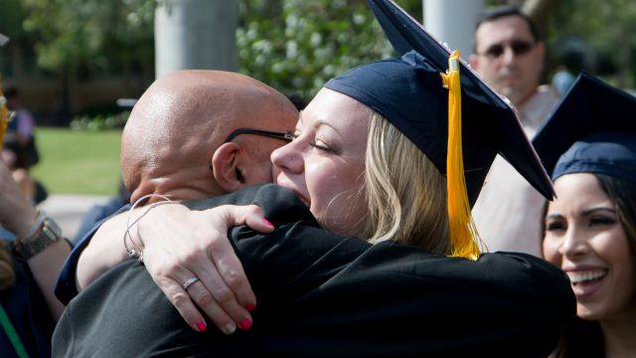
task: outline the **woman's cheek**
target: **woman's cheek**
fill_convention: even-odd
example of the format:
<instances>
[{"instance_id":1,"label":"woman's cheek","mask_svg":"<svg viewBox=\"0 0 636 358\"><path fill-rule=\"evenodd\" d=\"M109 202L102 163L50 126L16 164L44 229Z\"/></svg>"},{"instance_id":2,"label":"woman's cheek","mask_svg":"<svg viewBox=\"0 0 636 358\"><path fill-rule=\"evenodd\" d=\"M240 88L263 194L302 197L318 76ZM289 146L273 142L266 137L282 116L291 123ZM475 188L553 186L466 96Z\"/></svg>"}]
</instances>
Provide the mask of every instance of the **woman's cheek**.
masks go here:
<instances>
[{"instance_id":1,"label":"woman's cheek","mask_svg":"<svg viewBox=\"0 0 636 358\"><path fill-rule=\"evenodd\" d=\"M562 259L559 251L560 241L558 240L552 239L546 236L543 241L543 255L545 260L551 263L556 266L560 267Z\"/></svg>"}]
</instances>

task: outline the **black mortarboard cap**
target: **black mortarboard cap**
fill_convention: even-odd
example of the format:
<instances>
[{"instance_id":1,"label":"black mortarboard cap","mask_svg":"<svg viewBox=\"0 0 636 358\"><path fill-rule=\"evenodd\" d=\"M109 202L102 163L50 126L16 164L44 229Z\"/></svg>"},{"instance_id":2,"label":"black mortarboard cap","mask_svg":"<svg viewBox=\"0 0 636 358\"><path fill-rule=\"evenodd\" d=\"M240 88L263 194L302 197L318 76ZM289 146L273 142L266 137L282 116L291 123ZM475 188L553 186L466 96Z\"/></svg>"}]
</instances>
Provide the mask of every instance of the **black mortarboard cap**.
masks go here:
<instances>
[{"instance_id":1,"label":"black mortarboard cap","mask_svg":"<svg viewBox=\"0 0 636 358\"><path fill-rule=\"evenodd\" d=\"M446 174L448 131L448 90L444 88L440 74L447 71L450 51L426 32L422 26L391 0L368 0L380 24L399 57L360 66L328 82L325 87L343 93L361 102L384 116L426 154L442 174ZM497 94L478 78L464 63L460 63L460 70L462 102L462 140L466 186L471 206L475 202L490 166L496 155L500 154L542 194L550 200L554 194L551 182L523 131L515 112L508 102Z\"/></svg>"},{"instance_id":2,"label":"black mortarboard cap","mask_svg":"<svg viewBox=\"0 0 636 358\"><path fill-rule=\"evenodd\" d=\"M633 116L636 111L636 97L610 85L583 71L552 112L548 120L533 139L533 143L548 172L552 173L553 181L565 174L585 172L607 174L636 183L636 121Z\"/></svg>"}]
</instances>

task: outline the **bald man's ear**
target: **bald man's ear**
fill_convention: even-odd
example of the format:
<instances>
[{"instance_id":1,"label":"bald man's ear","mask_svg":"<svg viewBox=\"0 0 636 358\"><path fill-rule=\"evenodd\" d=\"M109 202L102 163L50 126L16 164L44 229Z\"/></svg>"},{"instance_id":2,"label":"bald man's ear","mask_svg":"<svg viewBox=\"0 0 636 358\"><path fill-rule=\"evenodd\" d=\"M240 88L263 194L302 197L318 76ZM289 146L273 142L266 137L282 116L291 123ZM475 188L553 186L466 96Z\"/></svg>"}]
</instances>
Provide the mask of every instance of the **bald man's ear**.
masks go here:
<instances>
[{"instance_id":1,"label":"bald man's ear","mask_svg":"<svg viewBox=\"0 0 636 358\"><path fill-rule=\"evenodd\" d=\"M211 166L215 180L222 189L227 192L233 192L243 187L245 180L240 164L240 146L232 142L221 144L220 146L213 154Z\"/></svg>"}]
</instances>

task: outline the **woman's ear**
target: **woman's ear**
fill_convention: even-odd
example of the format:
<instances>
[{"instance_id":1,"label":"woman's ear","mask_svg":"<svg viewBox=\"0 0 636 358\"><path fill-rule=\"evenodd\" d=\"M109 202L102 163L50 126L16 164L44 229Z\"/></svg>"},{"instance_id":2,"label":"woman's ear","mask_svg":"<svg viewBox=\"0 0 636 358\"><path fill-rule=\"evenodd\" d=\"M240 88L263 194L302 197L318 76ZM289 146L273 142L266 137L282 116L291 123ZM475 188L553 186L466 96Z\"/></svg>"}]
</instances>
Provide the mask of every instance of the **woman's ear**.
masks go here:
<instances>
[{"instance_id":1,"label":"woman's ear","mask_svg":"<svg viewBox=\"0 0 636 358\"><path fill-rule=\"evenodd\" d=\"M211 162L211 170L212 168L214 178L220 187L226 192L233 192L243 187L245 180L240 168L240 146L232 142L221 144L221 146L214 152Z\"/></svg>"}]
</instances>

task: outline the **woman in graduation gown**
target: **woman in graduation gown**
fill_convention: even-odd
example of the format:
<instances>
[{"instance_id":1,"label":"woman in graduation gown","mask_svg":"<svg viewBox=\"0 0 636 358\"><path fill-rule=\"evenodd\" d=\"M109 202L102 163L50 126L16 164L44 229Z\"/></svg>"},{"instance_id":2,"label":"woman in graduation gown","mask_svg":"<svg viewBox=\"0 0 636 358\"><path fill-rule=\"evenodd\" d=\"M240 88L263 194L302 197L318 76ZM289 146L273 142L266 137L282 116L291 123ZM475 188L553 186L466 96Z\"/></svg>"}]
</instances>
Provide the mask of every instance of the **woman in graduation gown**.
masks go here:
<instances>
[{"instance_id":1,"label":"woman in graduation gown","mask_svg":"<svg viewBox=\"0 0 636 358\"><path fill-rule=\"evenodd\" d=\"M552 186L509 106L453 56L448 73L449 53L390 1L372 1L372 6L400 57L364 65L328 82L301 115L292 142L272 153L272 161L278 170L277 183L288 190L268 185L214 200L214 204L260 204L277 229L270 235L260 235L242 227L229 236L259 299L251 329L226 337L212 330L202 336L180 321L174 309L162 311L168 302L133 273L144 269L127 262L108 272L72 301L55 334L60 356L73 356L73 349L94 349L96 340L110 339L113 333L95 335L113 320L91 325L91 316L117 309L107 316L125 317L127 329L141 321L154 322L139 340L155 335L155 341L141 343L125 335L117 338L118 347L154 347L156 351L204 356L209 351L221 356L409 356L450 357L472 355L494 357L542 357L550 351L563 326L573 316L573 298L564 276L546 262L523 254L480 254L478 237L472 228L470 205L475 201L488 169L497 152L505 155L536 188L550 198ZM145 242L144 259L150 270L162 259L155 248L164 232ZM171 286L193 295L206 287L185 277ZM165 332L166 322L180 326L179 334ZM79 335L87 335L85 344L76 344ZM176 341L156 343L177 336ZM105 297L108 304L95 304Z\"/></svg>"},{"instance_id":2,"label":"woman in graduation gown","mask_svg":"<svg viewBox=\"0 0 636 358\"><path fill-rule=\"evenodd\" d=\"M547 205L544 226L543 253L546 259L563 269L569 277L577 300L577 314L579 319L566 333L554 356L559 358L574 357L581 358L592 357L597 358L636 357L636 222L636 123L631 119L636 111L636 98L586 73L582 73L535 139L534 144L543 161L552 174L558 199Z\"/></svg>"}]
</instances>

